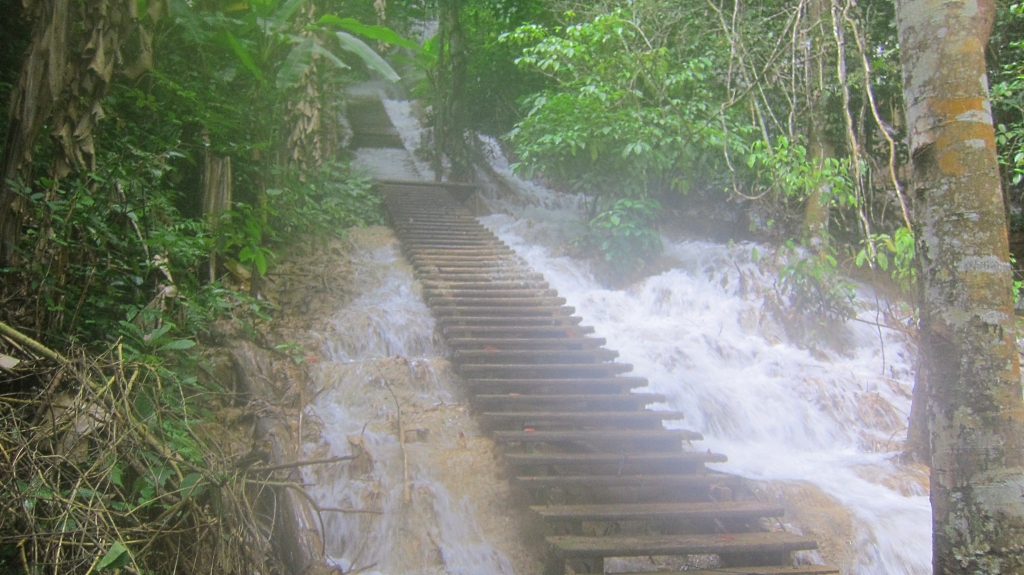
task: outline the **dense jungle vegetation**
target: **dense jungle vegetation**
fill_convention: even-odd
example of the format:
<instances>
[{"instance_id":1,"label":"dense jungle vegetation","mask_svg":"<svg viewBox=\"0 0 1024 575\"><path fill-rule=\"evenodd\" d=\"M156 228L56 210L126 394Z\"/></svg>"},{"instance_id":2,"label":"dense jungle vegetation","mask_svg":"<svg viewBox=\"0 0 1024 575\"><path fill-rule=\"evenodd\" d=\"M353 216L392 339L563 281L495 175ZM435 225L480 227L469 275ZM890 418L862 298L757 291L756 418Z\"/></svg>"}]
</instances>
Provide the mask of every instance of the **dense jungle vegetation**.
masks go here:
<instances>
[{"instance_id":1,"label":"dense jungle vegetation","mask_svg":"<svg viewBox=\"0 0 1024 575\"><path fill-rule=\"evenodd\" d=\"M779 276L780 295L794 312L824 321L849 319L854 313L851 273L858 268L877 270L910 301L917 299L913 208L895 8L889 0L600 0L376 0L0 0L0 91L3 150L0 189L0 330L0 569L10 572L286 572L250 499L265 486L229 461L215 459L191 427L232 395L211 376L200 349L224 337L216 322L228 320L252 337L275 313L259 287L282 245L384 221L370 182L349 168L344 139L345 87L370 78L398 81L423 104L432 136L419 150L449 180L472 180L487 162L480 135L498 137L521 174L588 197L587 230L577 248L620 276L635 277L655 269L662 229L702 221L722 222L693 232L723 239L752 237L773 243L788 254ZM987 54L1004 194L1015 254L1024 246L1024 6L1000 3Z\"/></svg>"}]
</instances>

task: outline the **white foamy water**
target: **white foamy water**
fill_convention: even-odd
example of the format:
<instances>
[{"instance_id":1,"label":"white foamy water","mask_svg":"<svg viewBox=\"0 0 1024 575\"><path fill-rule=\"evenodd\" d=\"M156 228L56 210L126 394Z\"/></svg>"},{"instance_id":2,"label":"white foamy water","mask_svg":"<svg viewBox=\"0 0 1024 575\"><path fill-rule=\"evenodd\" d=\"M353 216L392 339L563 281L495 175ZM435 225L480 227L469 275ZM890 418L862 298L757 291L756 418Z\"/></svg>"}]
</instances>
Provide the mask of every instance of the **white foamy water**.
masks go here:
<instances>
[{"instance_id":1,"label":"white foamy water","mask_svg":"<svg viewBox=\"0 0 1024 575\"><path fill-rule=\"evenodd\" d=\"M811 483L840 504L854 521L849 541L837 542L850 550L843 571L848 575L930 574L930 509L926 493L912 471L893 461L905 435L913 379L912 352L898 332L873 326L876 313L865 305L858 321L845 325L843 354L822 345L812 351L788 342L783 328L762 307L776 276L763 262L771 250L760 245L761 265L750 260L754 245L665 240L666 251L678 264L623 291L601 287L585 263L561 255L560 247L583 230L582 197L559 194L512 176L497 146L488 141L494 167L514 193L492 188L485 200L497 214L481 220L547 278L596 332L651 384L648 390L665 394L669 403L651 408L682 411L687 419L674 425L702 432L706 439L698 445L729 455L729 462L716 468L755 480ZM459 401L460 392L433 332L433 322L408 269L392 244L361 247L353 263L360 294L333 317L324 352L332 359L315 369L322 391L308 411L323 421L322 444L310 447L311 455L328 456L365 452L371 464L307 469L315 499L324 507L381 511L377 514L326 513L328 553L345 572L368 567L370 573L526 573L539 567L519 565L511 534L522 525L496 526L493 518L516 513L511 507L495 510L493 505L510 499L493 478L496 469L489 448ZM431 177L425 164L410 153L361 151L357 161L378 177ZM392 390L402 405L405 428L429 428L430 440L407 445L411 481L406 489ZM386 108L408 148L420 144L420 130L408 103L385 99Z\"/></svg>"},{"instance_id":2,"label":"white foamy water","mask_svg":"<svg viewBox=\"0 0 1024 575\"><path fill-rule=\"evenodd\" d=\"M670 425L701 431L707 439L700 444L729 456L729 462L716 468L756 480L810 482L841 503L855 518L852 564L843 571L856 575L925 574L931 571L931 536L930 507L926 491L913 477L914 472L893 463L905 436L913 379L913 355L900 333L874 325L876 313L864 303L857 321L848 322L841 337L847 344L840 354L823 345L813 352L787 342L783 329L762 306L777 277L750 260L755 246L763 257L772 250L746 242L732 246L700 241L664 241L666 253L679 262L675 267L621 291L603 288L584 263L558 254L558 248L583 230L581 199L525 185L508 171L494 145L495 169L523 192L486 199L496 214L480 220L545 276L562 297L620 353L621 361L635 365L633 374L649 378L648 390L668 395L668 406L652 406L684 412L687 420ZM874 300L862 289L861 302Z\"/></svg>"},{"instance_id":3,"label":"white foamy water","mask_svg":"<svg viewBox=\"0 0 1024 575\"><path fill-rule=\"evenodd\" d=\"M507 521L511 513L492 501L511 501L503 481L498 480L489 440L481 434L460 398L459 386L438 343L434 323L410 268L398 250L398 243L387 229L352 230L354 297L330 318L328 332L319 334L326 359L310 367L316 396L305 412L320 428L320 440L304 446L309 459L356 455L355 461L303 468L308 493L322 510L327 560L346 573L357 570L369 574L392 575L490 574L511 575L517 571L508 557L517 551L518 538L502 533L519 527L494 524ZM399 419L406 443L400 441Z\"/></svg>"}]
</instances>

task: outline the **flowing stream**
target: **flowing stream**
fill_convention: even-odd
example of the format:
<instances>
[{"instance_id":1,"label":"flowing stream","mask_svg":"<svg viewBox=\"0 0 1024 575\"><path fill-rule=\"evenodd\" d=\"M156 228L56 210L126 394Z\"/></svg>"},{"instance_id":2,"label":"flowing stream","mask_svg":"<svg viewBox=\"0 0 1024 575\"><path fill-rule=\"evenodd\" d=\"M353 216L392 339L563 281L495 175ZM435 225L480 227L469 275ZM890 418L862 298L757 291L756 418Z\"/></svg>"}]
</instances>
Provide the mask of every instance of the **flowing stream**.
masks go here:
<instances>
[{"instance_id":1,"label":"flowing stream","mask_svg":"<svg viewBox=\"0 0 1024 575\"><path fill-rule=\"evenodd\" d=\"M913 380L913 354L899 331L877 327L873 294L862 288L859 321L849 321L833 339L842 341L841 352L824 345L811 350L793 344L763 304L775 280L767 246L664 239L671 268L620 291L602 287L586 264L563 254L563 246L582 229L581 198L552 192L514 177L492 142L494 172L505 182L488 188L481 200L494 213L480 220L537 269L620 356L670 401L650 408L685 412L681 426L704 433L703 446L730 456L718 469L746 477L767 497L790 494L793 508L812 506L820 512L786 519L821 540L849 575L922 575L930 572L930 513L925 472L895 462L904 437ZM323 423L320 443L306 446L310 456L360 455L351 465L308 469L305 476L315 500L334 511L325 512L328 554L345 571L364 569L368 573L532 574L541 571L531 519L512 505L489 439L483 436L470 417L412 273L387 229L373 228L351 233L356 295L331 317L332 329L322 335L326 358L313 372L320 391L306 412ZM424 163L407 152L360 150L356 160L374 176L433 179ZM410 150L418 144L419 128L406 102L385 100L387 110Z\"/></svg>"}]
</instances>

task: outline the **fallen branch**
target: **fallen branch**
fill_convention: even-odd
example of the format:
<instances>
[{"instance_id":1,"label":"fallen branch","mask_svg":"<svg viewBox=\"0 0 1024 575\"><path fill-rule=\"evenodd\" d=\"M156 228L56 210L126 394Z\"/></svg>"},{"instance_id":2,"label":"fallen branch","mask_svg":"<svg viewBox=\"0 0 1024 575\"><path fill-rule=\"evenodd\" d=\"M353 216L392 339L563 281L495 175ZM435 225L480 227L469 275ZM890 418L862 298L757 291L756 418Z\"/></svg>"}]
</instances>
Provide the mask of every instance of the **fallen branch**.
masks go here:
<instances>
[{"instance_id":1,"label":"fallen branch","mask_svg":"<svg viewBox=\"0 0 1024 575\"><path fill-rule=\"evenodd\" d=\"M401 416L401 405L389 381L383 375L378 366L377 370L382 381L391 395L396 405L396 414L398 429L399 442L403 458L404 475L403 482L403 495L405 504L411 502L411 494L409 477L408 456L406 448L405 433L404 427Z\"/></svg>"},{"instance_id":2,"label":"fallen branch","mask_svg":"<svg viewBox=\"0 0 1024 575\"><path fill-rule=\"evenodd\" d=\"M381 510L364 509L346 508L324 507L318 507L317 510L321 512L353 513L354 514L371 514L382 515L385 513Z\"/></svg>"},{"instance_id":3,"label":"fallen branch","mask_svg":"<svg viewBox=\"0 0 1024 575\"><path fill-rule=\"evenodd\" d=\"M302 467L321 464L325 464L352 460L356 457L349 455L323 459L302 461L283 464L267 467L251 467L246 471L259 472L271 472L280 470L297 468Z\"/></svg>"},{"instance_id":4,"label":"fallen branch","mask_svg":"<svg viewBox=\"0 0 1024 575\"><path fill-rule=\"evenodd\" d=\"M67 361L62 355L46 347L40 343L26 335L2 322L0 322L0 334L1 334L28 348L42 356L55 361L66 363Z\"/></svg>"}]
</instances>

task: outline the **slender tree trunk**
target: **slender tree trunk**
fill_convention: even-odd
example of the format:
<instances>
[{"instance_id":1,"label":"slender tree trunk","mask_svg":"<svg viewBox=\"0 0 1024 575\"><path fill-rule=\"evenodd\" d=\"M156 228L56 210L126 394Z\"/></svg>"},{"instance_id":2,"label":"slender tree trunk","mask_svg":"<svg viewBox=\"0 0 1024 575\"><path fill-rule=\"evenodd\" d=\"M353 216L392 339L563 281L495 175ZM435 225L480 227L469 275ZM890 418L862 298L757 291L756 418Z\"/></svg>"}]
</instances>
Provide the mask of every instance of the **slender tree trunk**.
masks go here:
<instances>
[{"instance_id":1,"label":"slender tree trunk","mask_svg":"<svg viewBox=\"0 0 1024 575\"><path fill-rule=\"evenodd\" d=\"M824 127L827 116L827 99L824 89L824 66L826 29L823 16L831 10L830 0L811 0L808 5L809 34L807 40L808 52L807 65L805 77L809 115L807 133L809 159L818 170L823 169L826 159L835 157L834 148L828 140ZM825 251L828 239L829 205L830 186L826 184L810 189L806 203L804 218L804 229L808 245L817 252Z\"/></svg>"},{"instance_id":2,"label":"slender tree trunk","mask_svg":"<svg viewBox=\"0 0 1024 575\"><path fill-rule=\"evenodd\" d=\"M438 62L436 95L438 110L434 128L436 155L435 165L436 179L441 180L442 157L446 156L450 163L449 181L467 181L470 175L470 149L467 140L467 108L465 98L467 59L465 34L460 21L460 12L464 0L439 0L439 33L440 55Z\"/></svg>"},{"instance_id":3,"label":"slender tree trunk","mask_svg":"<svg viewBox=\"0 0 1024 575\"><path fill-rule=\"evenodd\" d=\"M1016 345L1007 236L987 84L984 52L993 19L993 0L897 0L897 15L913 173L918 252L921 259L921 351L930 396L926 405L931 437L931 498L933 513L933 567L936 574L1024 573L1024 406Z\"/></svg>"}]
</instances>

